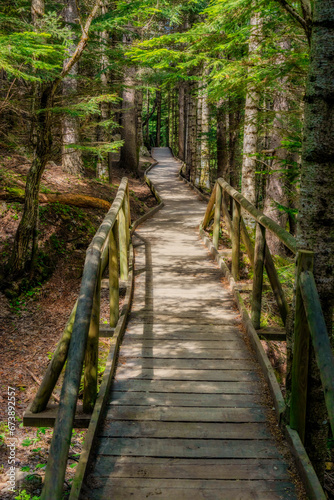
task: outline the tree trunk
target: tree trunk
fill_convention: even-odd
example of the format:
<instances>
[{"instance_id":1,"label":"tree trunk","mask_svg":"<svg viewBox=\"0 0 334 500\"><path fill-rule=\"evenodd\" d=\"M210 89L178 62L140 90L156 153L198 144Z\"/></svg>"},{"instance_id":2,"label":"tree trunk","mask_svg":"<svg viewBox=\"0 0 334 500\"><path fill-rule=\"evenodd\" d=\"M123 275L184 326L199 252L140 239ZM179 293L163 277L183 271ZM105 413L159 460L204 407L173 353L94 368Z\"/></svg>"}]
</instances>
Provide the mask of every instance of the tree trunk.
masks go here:
<instances>
[{"instance_id":1,"label":"tree trunk","mask_svg":"<svg viewBox=\"0 0 334 500\"><path fill-rule=\"evenodd\" d=\"M181 161L185 161L185 149L186 121L187 123L186 116L186 107L185 100L186 102L185 89L185 84L181 83L179 87L178 101L179 117L179 123L178 146L178 156Z\"/></svg>"},{"instance_id":2,"label":"tree trunk","mask_svg":"<svg viewBox=\"0 0 334 500\"><path fill-rule=\"evenodd\" d=\"M233 187L238 190L240 189L240 170L238 166L238 157L240 153L239 142L240 129L241 117L241 111L243 107L243 100L239 100L230 99L229 102L228 129L229 142L228 153L228 169L230 177L230 182Z\"/></svg>"},{"instance_id":3,"label":"tree trunk","mask_svg":"<svg viewBox=\"0 0 334 500\"><path fill-rule=\"evenodd\" d=\"M242 193L251 203L255 204L256 198L255 183L256 159L255 155L257 151L258 125L258 110L260 98L260 94L253 82L248 82L245 106L245 117L244 132L243 151L242 174L242 180L241 189ZM260 42L260 35L261 31L260 24L260 17L259 13L255 13L252 17L250 22L251 28L251 33L249 39L249 55L250 59L257 52ZM245 212L244 216L247 222L250 223L250 219Z\"/></svg>"},{"instance_id":4,"label":"tree trunk","mask_svg":"<svg viewBox=\"0 0 334 500\"><path fill-rule=\"evenodd\" d=\"M53 101L52 87L49 86L42 91L41 99L38 108L46 111L38 113L36 135L37 142L32 163L27 176L23 214L15 236L13 252L12 257L9 264L11 276L15 278L22 274L27 268L33 256L37 242L37 228L39 209L39 205L38 200L41 177L45 168L46 164L50 159L52 139L51 134L51 112L48 110L52 107Z\"/></svg>"},{"instance_id":5,"label":"tree trunk","mask_svg":"<svg viewBox=\"0 0 334 500\"><path fill-rule=\"evenodd\" d=\"M134 67L129 67L125 69L124 86L122 95L122 99L121 136L124 144L121 149L120 162L119 167L125 170L129 170L137 174L138 173L139 157L139 153L137 141L137 124L136 95L135 83L136 71Z\"/></svg>"},{"instance_id":6,"label":"tree trunk","mask_svg":"<svg viewBox=\"0 0 334 500\"><path fill-rule=\"evenodd\" d=\"M201 145L201 154L198 158L198 162L200 162L201 168L200 187L206 189L210 189L210 154L209 143L210 121L210 111L208 99L208 94L207 87L206 84L202 92L202 110L201 108L202 116Z\"/></svg>"},{"instance_id":7,"label":"tree trunk","mask_svg":"<svg viewBox=\"0 0 334 500\"><path fill-rule=\"evenodd\" d=\"M194 183L195 179L196 169L196 111L197 109L195 96L193 95L194 89L194 83L189 84L189 90L187 94L187 122L186 145L186 178Z\"/></svg>"},{"instance_id":8,"label":"tree trunk","mask_svg":"<svg viewBox=\"0 0 334 500\"><path fill-rule=\"evenodd\" d=\"M297 244L299 248L314 251L314 275L329 334L331 335L334 294L334 237L333 233L334 223L334 187L333 178L334 156L334 46L334 2L314 0L314 8L310 60L305 100L305 114L300 195L300 211L298 217ZM325 462L328 426L323 392L312 348L309 369L307 421L305 444L306 450L322 482Z\"/></svg>"},{"instance_id":9,"label":"tree trunk","mask_svg":"<svg viewBox=\"0 0 334 500\"><path fill-rule=\"evenodd\" d=\"M226 103L224 100L220 100L217 107L217 134L216 138L217 142L217 178L222 177L229 183L229 170L228 158L227 139L227 124Z\"/></svg>"},{"instance_id":10,"label":"tree trunk","mask_svg":"<svg viewBox=\"0 0 334 500\"><path fill-rule=\"evenodd\" d=\"M139 153L144 143L143 134L143 123L142 119L143 105L143 92L141 89L137 89L136 92L136 100L137 122L137 146Z\"/></svg>"},{"instance_id":11,"label":"tree trunk","mask_svg":"<svg viewBox=\"0 0 334 500\"><path fill-rule=\"evenodd\" d=\"M203 94L202 83L200 80L198 83L197 106L196 135L197 133L196 142L196 155L198 162L196 166L195 179L195 187L201 187L201 172L202 164L201 166L202 148L202 138L203 140L202 131L202 116Z\"/></svg>"},{"instance_id":12,"label":"tree trunk","mask_svg":"<svg viewBox=\"0 0 334 500\"><path fill-rule=\"evenodd\" d=\"M101 86L103 93L107 93L108 89L108 75L107 71L108 63L108 58L106 55L106 48L108 44L108 40L109 36L107 31L103 31L100 35L101 59ZM97 169L97 178L104 178L108 179L109 176L108 159L107 155L98 158L96 169ZM110 138L108 132L104 126L98 125L96 130L97 138L97 142L104 143L109 142ZM110 106L108 102L101 102L100 107L100 121L103 122L107 121L110 117ZM107 12L107 8L104 4L102 7L102 14L105 14Z\"/></svg>"},{"instance_id":13,"label":"tree trunk","mask_svg":"<svg viewBox=\"0 0 334 500\"><path fill-rule=\"evenodd\" d=\"M156 147L160 147L161 137L161 92L159 89L157 92L157 110L156 129Z\"/></svg>"},{"instance_id":14,"label":"tree trunk","mask_svg":"<svg viewBox=\"0 0 334 500\"><path fill-rule=\"evenodd\" d=\"M80 142L79 129L79 121L77 117L74 117L64 113L62 120L62 164L64 171L76 175L82 174L83 170L83 165L81 155L81 151L70 146ZM64 103L71 104L72 99L76 96L78 87L77 79L78 71L78 63L73 65L66 78L63 79L62 86L62 91ZM64 22L69 25L78 23L78 13L76 0L67 0L63 13ZM72 44L68 51L68 56L64 63L64 68L72 56L76 46Z\"/></svg>"}]
</instances>

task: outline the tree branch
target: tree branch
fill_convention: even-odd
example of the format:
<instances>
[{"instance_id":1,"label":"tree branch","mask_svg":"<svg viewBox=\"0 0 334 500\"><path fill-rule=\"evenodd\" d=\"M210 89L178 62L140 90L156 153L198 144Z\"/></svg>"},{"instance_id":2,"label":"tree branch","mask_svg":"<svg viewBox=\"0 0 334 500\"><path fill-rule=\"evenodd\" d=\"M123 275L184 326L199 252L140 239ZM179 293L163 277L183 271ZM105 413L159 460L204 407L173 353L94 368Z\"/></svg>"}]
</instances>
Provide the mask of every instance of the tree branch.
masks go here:
<instances>
[{"instance_id":1,"label":"tree branch","mask_svg":"<svg viewBox=\"0 0 334 500\"><path fill-rule=\"evenodd\" d=\"M309 0L300 0L303 13L304 17L303 17L289 4L287 0L276 0L302 27L304 30L309 43L310 43L312 22L311 15L311 6Z\"/></svg>"},{"instance_id":2,"label":"tree branch","mask_svg":"<svg viewBox=\"0 0 334 500\"><path fill-rule=\"evenodd\" d=\"M58 78L56 78L50 87L51 91L50 94L54 95L54 94L62 80L65 78L75 64L80 58L87 44L89 36L89 29L92 22L97 13L98 9L102 6L102 0L96 0L94 5L88 17L84 26L82 26L82 35L74 52L72 56L68 61L64 67Z\"/></svg>"},{"instance_id":3,"label":"tree branch","mask_svg":"<svg viewBox=\"0 0 334 500\"><path fill-rule=\"evenodd\" d=\"M158 102L157 96L156 96L153 106L153 107L151 111L147 117L143 120L142 125L144 127L150 119L154 113L157 106L157 100Z\"/></svg>"}]
</instances>

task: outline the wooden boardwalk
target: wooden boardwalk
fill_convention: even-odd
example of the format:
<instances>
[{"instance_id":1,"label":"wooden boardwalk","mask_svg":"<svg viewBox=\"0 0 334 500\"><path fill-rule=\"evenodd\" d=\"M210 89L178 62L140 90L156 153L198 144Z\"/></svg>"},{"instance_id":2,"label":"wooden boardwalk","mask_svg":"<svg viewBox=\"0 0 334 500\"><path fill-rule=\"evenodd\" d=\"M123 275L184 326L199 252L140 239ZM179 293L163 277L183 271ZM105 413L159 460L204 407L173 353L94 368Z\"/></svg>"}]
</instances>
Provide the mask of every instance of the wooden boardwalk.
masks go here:
<instances>
[{"instance_id":1,"label":"wooden boardwalk","mask_svg":"<svg viewBox=\"0 0 334 500\"><path fill-rule=\"evenodd\" d=\"M121 349L118 366L104 424L99 430L95 453L81 495L82 499L111 499L208 500L292 499L298 497L288 475L286 465L266 424L268 408L261 402L263 383L258 375L259 368L238 327L239 319L230 292L221 286L221 273L209 258L196 230L205 211L205 204L177 178L178 165L167 148L158 148L153 153L160 164L148 174L165 202L165 207L152 218L137 229L134 239L136 253L135 272L135 291L132 311Z\"/></svg>"}]
</instances>

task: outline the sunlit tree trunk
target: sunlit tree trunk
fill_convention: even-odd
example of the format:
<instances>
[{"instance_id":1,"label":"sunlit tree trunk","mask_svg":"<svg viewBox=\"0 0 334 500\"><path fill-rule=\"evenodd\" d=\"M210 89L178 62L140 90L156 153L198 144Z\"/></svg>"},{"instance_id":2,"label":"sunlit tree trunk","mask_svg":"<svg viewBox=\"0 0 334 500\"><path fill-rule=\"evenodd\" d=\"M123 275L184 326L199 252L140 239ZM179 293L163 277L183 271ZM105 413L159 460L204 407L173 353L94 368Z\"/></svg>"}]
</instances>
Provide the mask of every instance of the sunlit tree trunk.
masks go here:
<instances>
[{"instance_id":1,"label":"sunlit tree trunk","mask_svg":"<svg viewBox=\"0 0 334 500\"><path fill-rule=\"evenodd\" d=\"M138 123L136 105L136 72L135 68L130 66L131 67L126 68L124 78L124 86L122 94L122 99L121 136L124 143L121 149L120 162L119 166L123 169L138 173L139 157L139 152L137 140L137 127Z\"/></svg>"},{"instance_id":2,"label":"sunlit tree trunk","mask_svg":"<svg viewBox=\"0 0 334 500\"><path fill-rule=\"evenodd\" d=\"M159 147L160 147L161 137L161 92L159 89L157 92L157 110L156 129L156 146Z\"/></svg>"},{"instance_id":3,"label":"sunlit tree trunk","mask_svg":"<svg viewBox=\"0 0 334 500\"><path fill-rule=\"evenodd\" d=\"M284 162L288 160L288 151L281 145L282 141L286 136L286 127L289 109L289 103L286 88L287 77L283 77L279 82L281 90L274 91L273 104L274 118L270 138L269 147L272 151L273 160L271 164L271 169L267 177L266 188L266 193L264 205L264 213L277 222L281 227L285 228L287 223L287 213L279 209L279 205L284 206L288 206L288 200L286 186L286 177L283 171L285 168ZM284 254L284 245L269 231L266 236L266 240L270 250L274 254ZM291 43L287 40L284 40L279 43L280 48L285 51L289 49ZM283 64L285 58L283 54L277 56L277 64Z\"/></svg>"},{"instance_id":4,"label":"sunlit tree trunk","mask_svg":"<svg viewBox=\"0 0 334 500\"><path fill-rule=\"evenodd\" d=\"M103 31L100 35L101 64L101 86L103 94L108 92L108 75L107 71L108 65L108 59L106 53L106 48L108 44L108 31ZM109 178L108 165L108 160L107 155L102 155L104 156L98 158L97 165L97 178ZM104 126L98 125L96 130L98 143L107 143L110 139L109 134ZM110 103L103 101L100 105L100 111L101 113L100 118L101 122L107 121L110 117ZM107 11L106 5L102 5L102 12L104 15Z\"/></svg>"},{"instance_id":5,"label":"sunlit tree trunk","mask_svg":"<svg viewBox=\"0 0 334 500\"><path fill-rule=\"evenodd\" d=\"M64 114L62 121L62 166L64 170L69 173L78 175L83 172L83 166L81 154L81 151L70 146L80 142L79 127L79 121L77 117L70 116L69 114ZM77 80L78 70L78 63L73 65L67 77L62 81L62 91L64 103L65 105L71 104L73 97L77 94L78 84ZM78 13L76 0L67 0L63 13L63 16L65 23L72 24L78 24ZM73 43L68 52L68 57L64 62L64 68L75 51L75 46Z\"/></svg>"},{"instance_id":6,"label":"sunlit tree trunk","mask_svg":"<svg viewBox=\"0 0 334 500\"><path fill-rule=\"evenodd\" d=\"M225 100L220 100L217 106L217 177L223 177L229 183L229 169L228 160L227 137L227 108Z\"/></svg>"},{"instance_id":7,"label":"sunlit tree trunk","mask_svg":"<svg viewBox=\"0 0 334 500\"><path fill-rule=\"evenodd\" d=\"M244 138L243 145L242 179L241 190L243 195L251 202L255 204L256 199L255 182L256 160L255 155L257 151L258 127L258 110L260 99L260 94L254 83L251 79L251 72L249 72L249 78L246 97L245 108ZM251 27L251 31L248 44L249 50L249 59L251 60L259 49L261 28L260 23L260 13L255 13L251 18L250 23ZM245 219L249 222L246 212Z\"/></svg>"},{"instance_id":8,"label":"sunlit tree trunk","mask_svg":"<svg viewBox=\"0 0 334 500\"><path fill-rule=\"evenodd\" d=\"M185 161L185 145L186 123L186 116L185 93L185 84L181 83L179 87L178 102L179 119L178 120L179 124L178 145L178 157L183 161Z\"/></svg>"},{"instance_id":9,"label":"sunlit tree trunk","mask_svg":"<svg viewBox=\"0 0 334 500\"><path fill-rule=\"evenodd\" d=\"M203 96L203 92L202 83L200 80L198 83L197 106L196 135L197 133L196 140L196 154L197 160L196 164L195 181L195 186L200 187L201 185L201 167L202 169L201 159L203 143L202 142L203 138L202 133L202 114Z\"/></svg>"},{"instance_id":10,"label":"sunlit tree trunk","mask_svg":"<svg viewBox=\"0 0 334 500\"><path fill-rule=\"evenodd\" d=\"M200 162L201 167L200 186L205 189L210 189L210 154L209 143L210 121L210 110L209 106L207 86L206 83L202 91L202 102L201 113L202 117L201 126L201 154L197 161Z\"/></svg>"},{"instance_id":11,"label":"sunlit tree trunk","mask_svg":"<svg viewBox=\"0 0 334 500\"><path fill-rule=\"evenodd\" d=\"M334 294L334 186L333 178L334 164L334 43L334 1L314 0L314 8L310 60L305 100L305 113L300 194L300 206L298 218L297 243L298 248L314 251L314 275L329 334L332 335L332 321ZM322 481L325 464L328 426L323 392L313 352L309 368L307 420L305 446L311 460Z\"/></svg>"}]
</instances>

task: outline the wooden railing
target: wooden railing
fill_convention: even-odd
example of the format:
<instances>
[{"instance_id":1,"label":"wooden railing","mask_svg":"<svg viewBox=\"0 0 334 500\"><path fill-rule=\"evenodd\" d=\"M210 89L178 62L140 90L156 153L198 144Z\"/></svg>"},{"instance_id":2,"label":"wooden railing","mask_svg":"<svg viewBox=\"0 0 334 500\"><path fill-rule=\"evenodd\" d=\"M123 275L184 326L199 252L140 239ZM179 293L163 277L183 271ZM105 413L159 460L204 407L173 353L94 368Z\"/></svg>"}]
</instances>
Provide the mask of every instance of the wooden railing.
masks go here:
<instances>
[{"instance_id":1,"label":"wooden railing","mask_svg":"<svg viewBox=\"0 0 334 500\"><path fill-rule=\"evenodd\" d=\"M130 214L128 180L123 178L112 206L87 249L79 297L73 309L63 335L56 349L37 394L30 408L31 413L42 412L46 407L64 365L67 362L47 465L44 485L41 500L56 500L61 499L69 449L77 404L78 394L82 373L84 373L83 412L87 414L92 413L97 395L98 369L98 352L100 313L100 294L102 274L108 264L109 273L110 327L115 327L119 317L119 279L126 280L128 275L128 253L130 238Z\"/></svg>"},{"instance_id":2,"label":"wooden railing","mask_svg":"<svg viewBox=\"0 0 334 500\"><path fill-rule=\"evenodd\" d=\"M284 326L286 324L289 308L270 252L266 242L266 229L275 234L278 239L297 256L296 291L295 319L294 324L294 350L292 370L292 387L290 413L290 427L298 432L302 442L304 442L306 417L309 346L309 339L311 338L320 373L331 427L334 435L334 359L318 294L312 272L313 262L313 252L298 250L295 238L259 210L223 179L219 178L214 186L201 227L204 231L213 219L213 234L212 241L214 248L218 250L221 219L222 214L232 243L232 254L231 273L236 283L239 279L240 251L240 244L242 239L251 264L253 268L253 280L251 304L251 320L256 331L260 328L263 281L263 272L265 267ZM242 216L242 208L256 222L255 246L253 245ZM226 200L229 195L232 199L232 217L229 211Z\"/></svg>"}]
</instances>

